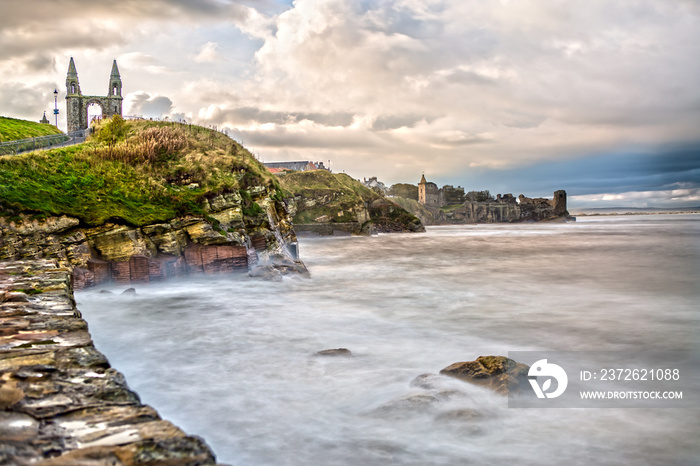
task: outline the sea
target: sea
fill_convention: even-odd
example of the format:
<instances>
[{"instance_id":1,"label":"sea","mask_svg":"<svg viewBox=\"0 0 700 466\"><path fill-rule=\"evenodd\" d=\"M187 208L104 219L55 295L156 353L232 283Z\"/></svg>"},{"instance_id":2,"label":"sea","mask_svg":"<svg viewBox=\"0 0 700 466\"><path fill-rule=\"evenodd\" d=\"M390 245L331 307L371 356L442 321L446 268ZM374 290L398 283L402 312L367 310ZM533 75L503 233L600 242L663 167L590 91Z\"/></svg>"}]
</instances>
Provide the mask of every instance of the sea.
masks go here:
<instances>
[{"instance_id":1,"label":"sea","mask_svg":"<svg viewBox=\"0 0 700 466\"><path fill-rule=\"evenodd\" d=\"M456 225L428 227L426 233L349 237L300 238L300 254L312 278L285 277L281 282L253 280L244 275L195 277L188 280L136 286L137 295L120 295L126 286L76 292L76 298L96 345L145 402L188 433L204 437L222 464L251 466L346 465L700 465L700 410L687 408L513 409L506 398L485 388L437 374L449 364L516 351L667 351L700 352L700 214L579 217L577 222L559 223ZM318 356L317 351L347 348L351 356Z\"/></svg>"}]
</instances>

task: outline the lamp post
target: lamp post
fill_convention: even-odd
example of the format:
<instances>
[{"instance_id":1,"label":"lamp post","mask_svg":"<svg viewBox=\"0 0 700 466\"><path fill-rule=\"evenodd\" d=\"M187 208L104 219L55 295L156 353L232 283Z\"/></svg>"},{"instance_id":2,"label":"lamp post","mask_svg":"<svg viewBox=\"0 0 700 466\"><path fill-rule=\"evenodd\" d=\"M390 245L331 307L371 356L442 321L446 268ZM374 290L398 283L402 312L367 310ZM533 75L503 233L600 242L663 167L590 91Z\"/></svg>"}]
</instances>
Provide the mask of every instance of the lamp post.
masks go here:
<instances>
[{"instance_id":1,"label":"lamp post","mask_svg":"<svg viewBox=\"0 0 700 466\"><path fill-rule=\"evenodd\" d=\"M59 111L57 105L57 100L58 92L56 88L54 92L55 104L54 114L55 116L55 124L57 128L58 126L58 117Z\"/></svg>"}]
</instances>

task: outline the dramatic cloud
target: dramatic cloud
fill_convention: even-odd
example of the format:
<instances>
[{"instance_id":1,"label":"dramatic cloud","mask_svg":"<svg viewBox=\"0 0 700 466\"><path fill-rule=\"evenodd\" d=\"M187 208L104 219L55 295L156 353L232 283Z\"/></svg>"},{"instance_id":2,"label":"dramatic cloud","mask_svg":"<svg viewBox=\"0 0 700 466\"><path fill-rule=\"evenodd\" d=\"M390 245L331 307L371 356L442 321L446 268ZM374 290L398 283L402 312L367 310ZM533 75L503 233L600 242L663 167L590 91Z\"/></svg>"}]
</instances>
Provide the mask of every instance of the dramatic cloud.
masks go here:
<instances>
[{"instance_id":1,"label":"dramatic cloud","mask_svg":"<svg viewBox=\"0 0 700 466\"><path fill-rule=\"evenodd\" d=\"M75 56L83 88L104 87L104 71L117 58L130 111L182 117L227 128L264 159L333 159L333 166L359 177L375 175L387 183L417 180L422 172L436 183L540 195L562 187L577 196L658 191L660 202L674 183L689 183L688 190L700 186L696 173L700 166L700 86L700 7L696 0L655 0L570 2L451 0L366 0L358 3L341 0L176 0L101 2L24 0L4 2L0 24L0 70L7 82L23 83L22 96L31 88L38 92L33 105L20 105L23 99L11 96L11 87L0 92L0 99L13 114L34 117L41 100L49 97L40 85L64 80L68 57ZM683 164L683 170L671 170L673 164ZM682 146L686 159L674 148Z\"/></svg>"},{"instance_id":2,"label":"dramatic cloud","mask_svg":"<svg viewBox=\"0 0 700 466\"><path fill-rule=\"evenodd\" d=\"M126 95L123 104L124 110L128 115L135 116L141 116L147 118L159 118L171 114L173 107L173 103L170 98L164 96L156 95L152 96L142 91Z\"/></svg>"}]
</instances>

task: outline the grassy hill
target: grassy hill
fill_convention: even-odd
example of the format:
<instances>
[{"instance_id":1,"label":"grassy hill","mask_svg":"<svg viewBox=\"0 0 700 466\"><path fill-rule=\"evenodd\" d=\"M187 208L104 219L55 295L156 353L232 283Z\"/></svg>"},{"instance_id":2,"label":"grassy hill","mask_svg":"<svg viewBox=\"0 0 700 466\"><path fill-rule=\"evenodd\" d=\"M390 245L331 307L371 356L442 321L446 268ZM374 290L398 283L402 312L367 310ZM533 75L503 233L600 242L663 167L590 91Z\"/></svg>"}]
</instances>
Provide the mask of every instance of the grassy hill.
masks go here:
<instances>
[{"instance_id":1,"label":"grassy hill","mask_svg":"<svg viewBox=\"0 0 700 466\"><path fill-rule=\"evenodd\" d=\"M345 174L333 174L325 170L288 173L279 177L279 182L287 197L294 197L297 201L297 212L293 219L295 224L325 223L372 222L380 232L407 231L424 231L423 226L416 217L399 206L390 202L358 181Z\"/></svg>"},{"instance_id":2,"label":"grassy hill","mask_svg":"<svg viewBox=\"0 0 700 466\"><path fill-rule=\"evenodd\" d=\"M58 128L52 125L29 121L5 117L0 117L0 142L57 134L63 133Z\"/></svg>"},{"instance_id":3,"label":"grassy hill","mask_svg":"<svg viewBox=\"0 0 700 466\"><path fill-rule=\"evenodd\" d=\"M254 186L267 186L281 194L276 179L241 145L222 134L205 128L174 123L146 121L125 121L118 116L96 127L95 134L85 143L73 146L0 158L0 208L7 217L26 211L41 216L65 214L77 218L89 225L99 225L111 218L119 218L134 226L163 222L185 214L202 214L203 199L220 193L239 191L244 203L242 207L245 214L256 214L261 210L245 189Z\"/></svg>"}]
</instances>

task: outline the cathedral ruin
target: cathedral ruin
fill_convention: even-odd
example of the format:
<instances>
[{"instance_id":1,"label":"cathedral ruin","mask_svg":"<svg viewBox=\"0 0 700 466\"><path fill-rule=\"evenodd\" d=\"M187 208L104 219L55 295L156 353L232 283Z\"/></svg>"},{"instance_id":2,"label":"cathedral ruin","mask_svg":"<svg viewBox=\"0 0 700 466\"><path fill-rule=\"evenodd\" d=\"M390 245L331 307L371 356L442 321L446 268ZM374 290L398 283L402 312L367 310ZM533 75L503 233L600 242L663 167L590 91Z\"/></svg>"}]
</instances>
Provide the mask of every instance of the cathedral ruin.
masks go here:
<instances>
[{"instance_id":1,"label":"cathedral ruin","mask_svg":"<svg viewBox=\"0 0 700 466\"><path fill-rule=\"evenodd\" d=\"M81 91L77 72L73 58L71 56L66 80L67 132L71 132L88 128L89 123L88 118L88 107L93 104L97 105L101 108L103 118L109 118L115 115L122 115L122 83L116 60L114 60L109 80L108 92L106 96L99 96L83 95Z\"/></svg>"}]
</instances>

